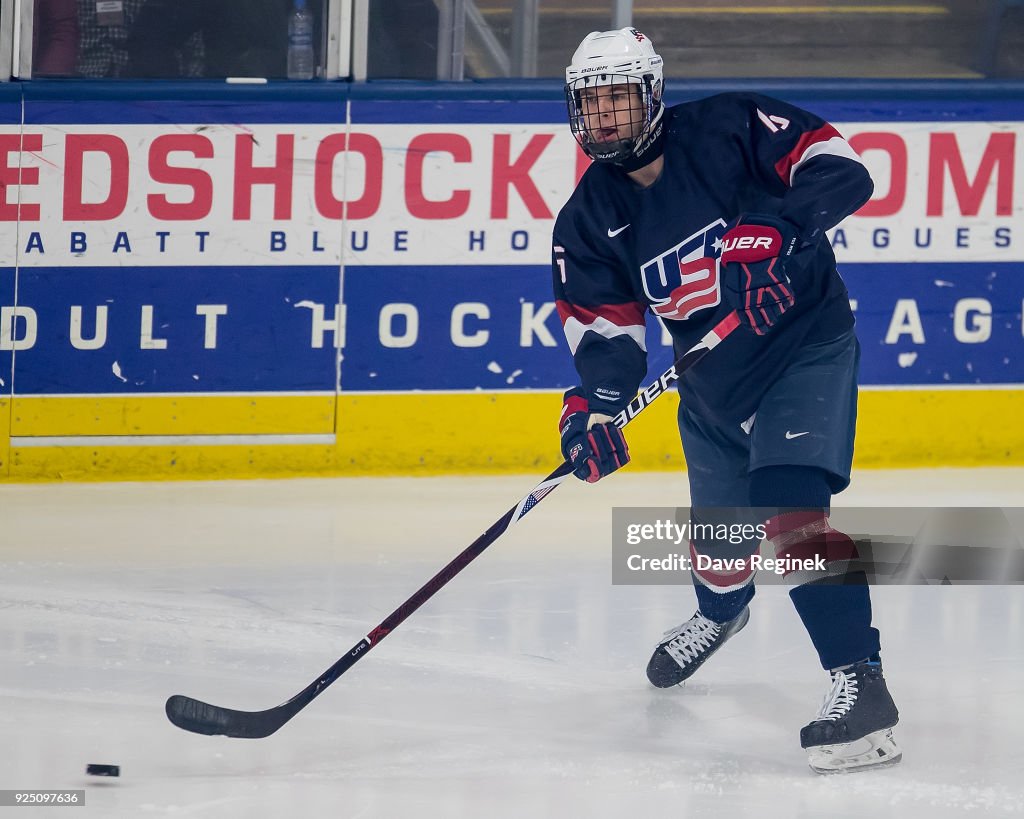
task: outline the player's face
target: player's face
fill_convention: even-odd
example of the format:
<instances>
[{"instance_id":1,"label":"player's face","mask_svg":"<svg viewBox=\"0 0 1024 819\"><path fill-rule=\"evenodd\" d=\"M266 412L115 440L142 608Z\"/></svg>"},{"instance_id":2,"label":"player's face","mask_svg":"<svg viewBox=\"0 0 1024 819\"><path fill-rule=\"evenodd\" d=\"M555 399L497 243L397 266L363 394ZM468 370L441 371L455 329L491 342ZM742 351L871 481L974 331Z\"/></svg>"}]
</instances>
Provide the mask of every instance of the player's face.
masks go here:
<instances>
[{"instance_id":1,"label":"player's face","mask_svg":"<svg viewBox=\"0 0 1024 819\"><path fill-rule=\"evenodd\" d=\"M642 102L638 85L626 83L615 84L584 88L580 90L581 111L584 117L585 127L591 139L599 143L608 143L637 137L643 125Z\"/></svg>"}]
</instances>

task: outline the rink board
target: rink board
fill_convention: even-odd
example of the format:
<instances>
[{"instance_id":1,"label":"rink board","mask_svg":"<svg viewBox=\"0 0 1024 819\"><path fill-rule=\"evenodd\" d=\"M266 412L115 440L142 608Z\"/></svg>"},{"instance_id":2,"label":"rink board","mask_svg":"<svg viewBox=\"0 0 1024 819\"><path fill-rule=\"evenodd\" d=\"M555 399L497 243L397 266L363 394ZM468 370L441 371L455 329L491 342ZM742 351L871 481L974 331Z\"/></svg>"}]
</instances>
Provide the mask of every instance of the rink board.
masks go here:
<instances>
[{"instance_id":1,"label":"rink board","mask_svg":"<svg viewBox=\"0 0 1024 819\"><path fill-rule=\"evenodd\" d=\"M565 129L558 87L376 85L228 86L47 83L2 88L0 127L8 192L0 213L0 475L16 480L271 475L547 471L556 457L559 395L575 378L551 297L549 254L552 220L587 164ZM829 236L854 303L863 353L857 463L864 466L1022 463L1024 296L1024 98L1017 87L951 85L767 87L831 120L862 154L876 181L875 197ZM679 468L673 397L660 401L629 432L637 468ZM650 378L672 363L668 338L652 321L648 335ZM679 101L720 90L709 85L677 91Z\"/></svg>"}]
</instances>

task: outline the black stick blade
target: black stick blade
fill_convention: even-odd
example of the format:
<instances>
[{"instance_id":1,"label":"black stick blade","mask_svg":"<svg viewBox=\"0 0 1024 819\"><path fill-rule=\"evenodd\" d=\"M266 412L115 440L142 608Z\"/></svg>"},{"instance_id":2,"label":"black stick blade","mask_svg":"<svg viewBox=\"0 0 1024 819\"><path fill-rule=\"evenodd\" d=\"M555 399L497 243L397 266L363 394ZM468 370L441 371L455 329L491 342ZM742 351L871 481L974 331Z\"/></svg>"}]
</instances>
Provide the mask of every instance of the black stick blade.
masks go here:
<instances>
[{"instance_id":1,"label":"black stick blade","mask_svg":"<svg viewBox=\"0 0 1024 819\"><path fill-rule=\"evenodd\" d=\"M277 731L291 716L287 709L282 707L256 712L239 711L216 706L181 695L173 695L166 702L165 711L169 720L178 727L191 732L206 735L221 735L239 738L263 738Z\"/></svg>"}]
</instances>

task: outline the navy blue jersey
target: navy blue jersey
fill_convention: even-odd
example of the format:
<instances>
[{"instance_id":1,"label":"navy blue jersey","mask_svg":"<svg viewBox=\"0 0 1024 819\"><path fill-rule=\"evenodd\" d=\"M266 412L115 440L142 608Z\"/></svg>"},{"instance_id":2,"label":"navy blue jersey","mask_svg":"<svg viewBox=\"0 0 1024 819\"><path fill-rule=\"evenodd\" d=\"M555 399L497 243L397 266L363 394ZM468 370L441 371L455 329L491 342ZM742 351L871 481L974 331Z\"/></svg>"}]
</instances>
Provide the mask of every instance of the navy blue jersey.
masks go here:
<instances>
[{"instance_id":1,"label":"navy blue jersey","mask_svg":"<svg viewBox=\"0 0 1024 819\"><path fill-rule=\"evenodd\" d=\"M649 310L662 319L673 338L677 356L689 348L730 311L721 294L718 258L726 225L741 213L771 214L793 223L804 245L787 266L794 290L795 304L769 333L761 337L741 326L704 361L684 374L679 385L682 400L696 413L721 423L741 422L752 415L764 393L801 345L835 338L854 325L846 289L836 270L835 257L824 233L867 201L873 189L871 178L855 152L831 125L803 110L763 95L733 92L671 107L665 113L664 170L647 189L635 184L618 166L595 163L589 168L556 220L553 237L553 276L556 301L565 334L592 411L615 414L632 399L646 373L645 313Z\"/></svg>"}]
</instances>

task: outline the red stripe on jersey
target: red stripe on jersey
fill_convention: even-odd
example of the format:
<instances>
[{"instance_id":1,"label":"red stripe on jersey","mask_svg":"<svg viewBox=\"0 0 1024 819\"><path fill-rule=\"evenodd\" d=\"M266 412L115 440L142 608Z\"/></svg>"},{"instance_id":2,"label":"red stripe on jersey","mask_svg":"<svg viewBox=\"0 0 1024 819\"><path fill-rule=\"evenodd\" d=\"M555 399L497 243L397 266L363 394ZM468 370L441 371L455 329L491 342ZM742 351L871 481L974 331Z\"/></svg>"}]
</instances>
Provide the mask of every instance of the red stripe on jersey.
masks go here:
<instances>
[{"instance_id":1,"label":"red stripe on jersey","mask_svg":"<svg viewBox=\"0 0 1024 819\"><path fill-rule=\"evenodd\" d=\"M624 327L644 325L645 321L644 317L646 306L638 302L618 304L600 305L593 308L586 308L561 300L556 300L556 306L563 326L569 318L574 318L584 325L590 325L600 318L604 319L617 326Z\"/></svg>"},{"instance_id":2,"label":"red stripe on jersey","mask_svg":"<svg viewBox=\"0 0 1024 819\"><path fill-rule=\"evenodd\" d=\"M790 153L776 163L775 168L782 181L788 186L790 185L790 177L792 168L801 160L806 152L812 145L830 140L837 137L841 138L840 134L833 126L826 124L822 128L802 134L797 144Z\"/></svg>"},{"instance_id":3,"label":"red stripe on jersey","mask_svg":"<svg viewBox=\"0 0 1024 819\"><path fill-rule=\"evenodd\" d=\"M658 316L673 319L686 319L696 311L718 304L720 296L717 286L706 292L694 295L689 285L681 285L671 293L667 302L659 305L652 305L651 309Z\"/></svg>"}]
</instances>

